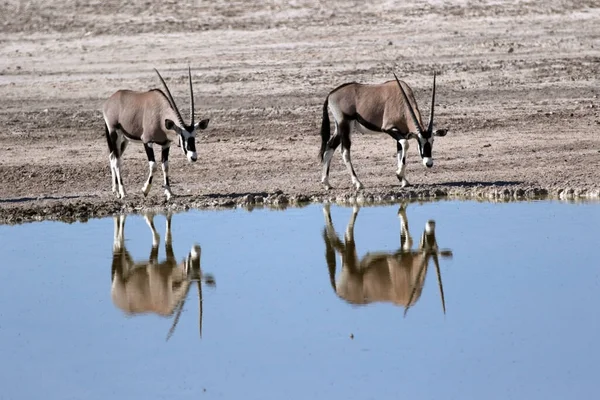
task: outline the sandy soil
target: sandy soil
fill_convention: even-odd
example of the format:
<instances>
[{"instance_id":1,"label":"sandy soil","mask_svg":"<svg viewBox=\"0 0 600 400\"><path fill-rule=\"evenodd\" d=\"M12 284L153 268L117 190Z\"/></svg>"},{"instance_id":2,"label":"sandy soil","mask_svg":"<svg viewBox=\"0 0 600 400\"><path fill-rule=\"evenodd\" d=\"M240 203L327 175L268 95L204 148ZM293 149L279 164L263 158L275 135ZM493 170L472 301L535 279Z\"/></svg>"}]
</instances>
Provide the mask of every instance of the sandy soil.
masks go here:
<instances>
[{"instance_id":1,"label":"sandy soil","mask_svg":"<svg viewBox=\"0 0 600 400\"><path fill-rule=\"evenodd\" d=\"M0 222L18 222L42 218L82 219L150 207L177 209L260 204L279 206L316 201L369 202L448 197L504 199L544 197L591 198L600 196L600 23L600 6L597 0L570 1L466 0L440 1L332 1L303 0L281 1L130 1L126 6L114 1L10 0L0 3L0 117L4 128L0 133ZM435 168L427 170L420 163L415 142L409 152L407 176L413 187L401 189L395 176L395 143L386 135L353 135L353 163L366 189L356 194L338 152L334 158L330 181L335 188L328 192L320 185L320 167L317 158L322 103L330 90L347 81L384 82L395 72L413 87L423 115L428 115L433 70L438 72L436 126L449 128L449 134L434 143ZM117 201L110 190L110 173L100 106L118 88L145 90L160 85L152 69L157 67L167 79L185 117L188 113L187 65L192 65L196 94L196 117L211 118L210 127L198 137L199 161L189 165L176 147L172 153L170 178L176 198L168 205L158 184L145 199L140 192L147 173L147 162L142 146L131 144L125 154L124 179L129 197Z\"/></svg>"}]
</instances>

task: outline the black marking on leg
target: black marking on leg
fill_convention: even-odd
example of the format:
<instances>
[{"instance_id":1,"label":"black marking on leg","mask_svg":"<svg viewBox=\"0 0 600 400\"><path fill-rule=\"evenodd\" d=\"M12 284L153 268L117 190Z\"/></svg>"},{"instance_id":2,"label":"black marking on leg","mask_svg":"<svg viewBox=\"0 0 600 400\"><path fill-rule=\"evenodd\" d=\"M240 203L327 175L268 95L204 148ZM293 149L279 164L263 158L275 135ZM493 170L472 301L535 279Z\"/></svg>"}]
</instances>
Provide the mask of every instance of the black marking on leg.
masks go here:
<instances>
[{"instance_id":1,"label":"black marking on leg","mask_svg":"<svg viewBox=\"0 0 600 400\"><path fill-rule=\"evenodd\" d=\"M349 151L351 147L351 142L350 135L348 134L342 134L341 137L342 150L345 149L346 149Z\"/></svg>"},{"instance_id":2,"label":"black marking on leg","mask_svg":"<svg viewBox=\"0 0 600 400\"><path fill-rule=\"evenodd\" d=\"M337 134L330 139L327 145L329 149L335 150L340 144L341 142L341 136Z\"/></svg>"},{"instance_id":3,"label":"black marking on leg","mask_svg":"<svg viewBox=\"0 0 600 400\"><path fill-rule=\"evenodd\" d=\"M153 176L150 176L148 180L148 184L152 184L153 178Z\"/></svg>"},{"instance_id":4,"label":"black marking on leg","mask_svg":"<svg viewBox=\"0 0 600 400\"><path fill-rule=\"evenodd\" d=\"M149 162L155 162L154 150L153 149L151 145L147 143L144 143L144 148Z\"/></svg>"},{"instance_id":5,"label":"black marking on leg","mask_svg":"<svg viewBox=\"0 0 600 400\"><path fill-rule=\"evenodd\" d=\"M169 151L169 147L165 148L163 148L161 152L162 161L163 163L167 161L168 161Z\"/></svg>"},{"instance_id":6,"label":"black marking on leg","mask_svg":"<svg viewBox=\"0 0 600 400\"><path fill-rule=\"evenodd\" d=\"M397 142L397 152L400 153L401 153L401 162L404 166L406 163L406 152L404 148L400 142Z\"/></svg>"},{"instance_id":7,"label":"black marking on leg","mask_svg":"<svg viewBox=\"0 0 600 400\"><path fill-rule=\"evenodd\" d=\"M170 186L170 182L168 176L166 176L165 179L165 184L166 186Z\"/></svg>"}]
</instances>

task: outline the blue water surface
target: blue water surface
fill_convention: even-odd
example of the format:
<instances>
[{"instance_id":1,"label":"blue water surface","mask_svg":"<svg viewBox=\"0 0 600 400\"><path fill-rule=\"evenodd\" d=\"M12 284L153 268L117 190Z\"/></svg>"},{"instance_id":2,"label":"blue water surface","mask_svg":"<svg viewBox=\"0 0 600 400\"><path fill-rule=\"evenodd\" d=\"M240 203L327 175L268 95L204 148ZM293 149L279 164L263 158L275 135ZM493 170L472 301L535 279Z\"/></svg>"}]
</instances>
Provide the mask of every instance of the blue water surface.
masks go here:
<instances>
[{"instance_id":1,"label":"blue water surface","mask_svg":"<svg viewBox=\"0 0 600 400\"><path fill-rule=\"evenodd\" d=\"M40 222L14 226L0 226L1 259L0 264L0 399L212 399L477 399L533 399L597 398L600 394L597 367L600 363L599 272L600 204L568 204L548 201L499 204L451 201L408 205L406 215L416 249L427 220L435 220L438 247L453 250L452 259L439 258L447 313L442 308L435 269L429 264L422 294L404 317L404 307L385 302L356 307L338 296L331 285L323 237L325 222L321 205L282 211L193 211L174 215L172 221L174 253L182 261L194 243L201 245L201 269L215 277L216 287L203 286L203 328L199 336L197 293L191 290L174 335L165 341L173 319L152 314L128 316L111 300L111 269L114 225L112 217L81 223ZM361 207L356 221L355 240L358 257L377 251L395 252L400 246L399 206ZM153 238L141 215L127 216L125 228L126 247L136 260L148 259ZM342 242L353 208L331 206L333 224ZM154 218L161 240L159 258L164 258L165 216Z\"/></svg>"}]
</instances>

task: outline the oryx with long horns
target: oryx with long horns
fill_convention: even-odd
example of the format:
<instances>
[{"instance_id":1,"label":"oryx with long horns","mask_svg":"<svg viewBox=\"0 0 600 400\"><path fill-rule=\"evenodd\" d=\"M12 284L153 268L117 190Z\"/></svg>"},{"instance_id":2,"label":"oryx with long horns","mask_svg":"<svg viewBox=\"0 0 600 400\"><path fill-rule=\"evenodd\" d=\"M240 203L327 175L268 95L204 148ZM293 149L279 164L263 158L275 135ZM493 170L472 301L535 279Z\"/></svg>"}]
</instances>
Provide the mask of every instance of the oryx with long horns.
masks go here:
<instances>
[{"instance_id":1,"label":"oryx with long horns","mask_svg":"<svg viewBox=\"0 0 600 400\"><path fill-rule=\"evenodd\" d=\"M185 123L167 85L159 72L155 70L166 92L156 89L145 92L139 92L128 90L120 90L116 92L104 103L103 112L105 123L105 132L110 154L110 163L112 179L112 191L117 193L118 197L123 198L125 194L122 177L122 156L129 141L141 142L145 149L149 164L149 175L142 190L145 197L149 192L156 166L152 144L161 145L162 160L161 160L164 179L164 188L167 201L172 196L168 175L168 162L169 150L175 134L179 143L189 162L195 162L197 158L195 143L196 130L207 128L210 119L204 119L195 124L194 119L194 100L191 71L188 67L190 93L190 125Z\"/></svg>"},{"instance_id":2,"label":"oryx with long horns","mask_svg":"<svg viewBox=\"0 0 600 400\"><path fill-rule=\"evenodd\" d=\"M354 235L354 227L360 207L355 206L345 232L344 241L339 238L334 228L328 204L323 209L326 224L323 233L326 250L325 255L329 271L331 285L338 296L351 304L362 305L377 302L388 302L405 307L405 315L421 296L429 263L432 259L436 270L443 312L446 313L445 300L439 261L439 257L451 258L453 254L451 250L438 248L435 231L435 221L427 220L418 249L413 249L413 241L409 231L406 213L406 204L401 204L398 213L400 221L400 247L395 252L369 252L361 258L358 257ZM336 280L336 252L341 257L341 268Z\"/></svg>"},{"instance_id":3,"label":"oryx with long horns","mask_svg":"<svg viewBox=\"0 0 600 400\"><path fill-rule=\"evenodd\" d=\"M435 73L434 77L429 126L425 129L412 89L404 82L399 81L394 73L395 80L379 84L362 84L354 82L341 85L328 94L323 106L323 115L321 131L321 146L319 155L322 165L322 183L329 190L329 172L331 160L335 150L341 143L343 160L351 175L352 183L357 190L364 187L357 177L351 162L350 151L351 143L350 136L352 125L363 133L382 132L388 134L396 141L398 168L395 173L403 188L409 184L405 177L406 154L409 147L408 140L412 138L417 140L419 151L424 165L429 168L433 166L432 151L434 136L446 136L447 129L433 130L435 94ZM330 135L329 110L333 114L335 126L334 136Z\"/></svg>"},{"instance_id":4,"label":"oryx with long horns","mask_svg":"<svg viewBox=\"0 0 600 400\"><path fill-rule=\"evenodd\" d=\"M200 262L201 252L200 246L195 244L182 262L178 263L173 251L171 223L172 218L170 214L166 215L166 229L165 246L166 258L160 262L158 257L160 237L154 225L154 214L145 212L144 218L152 233L152 246L149 258L141 260L134 260L126 247L125 240L125 215L114 216L114 230L113 253L111 268L111 296L115 305L128 315L151 313L167 317L173 316L173 322L167 336L167 340L172 336L179 320L192 285L197 283L199 314L199 332L202 337L203 299L202 284L215 287L215 278L210 274L205 274Z\"/></svg>"}]
</instances>

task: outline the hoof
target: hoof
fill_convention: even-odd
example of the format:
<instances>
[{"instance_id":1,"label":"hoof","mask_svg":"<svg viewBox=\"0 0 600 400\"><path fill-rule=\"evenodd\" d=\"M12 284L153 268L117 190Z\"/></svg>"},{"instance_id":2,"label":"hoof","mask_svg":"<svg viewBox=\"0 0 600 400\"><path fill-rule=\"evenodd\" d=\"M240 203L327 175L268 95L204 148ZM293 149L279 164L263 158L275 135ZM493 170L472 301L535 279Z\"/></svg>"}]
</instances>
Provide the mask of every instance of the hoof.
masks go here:
<instances>
[{"instance_id":1,"label":"hoof","mask_svg":"<svg viewBox=\"0 0 600 400\"><path fill-rule=\"evenodd\" d=\"M411 186L411 184L404 178L397 177L400 182L400 186L403 188Z\"/></svg>"}]
</instances>

